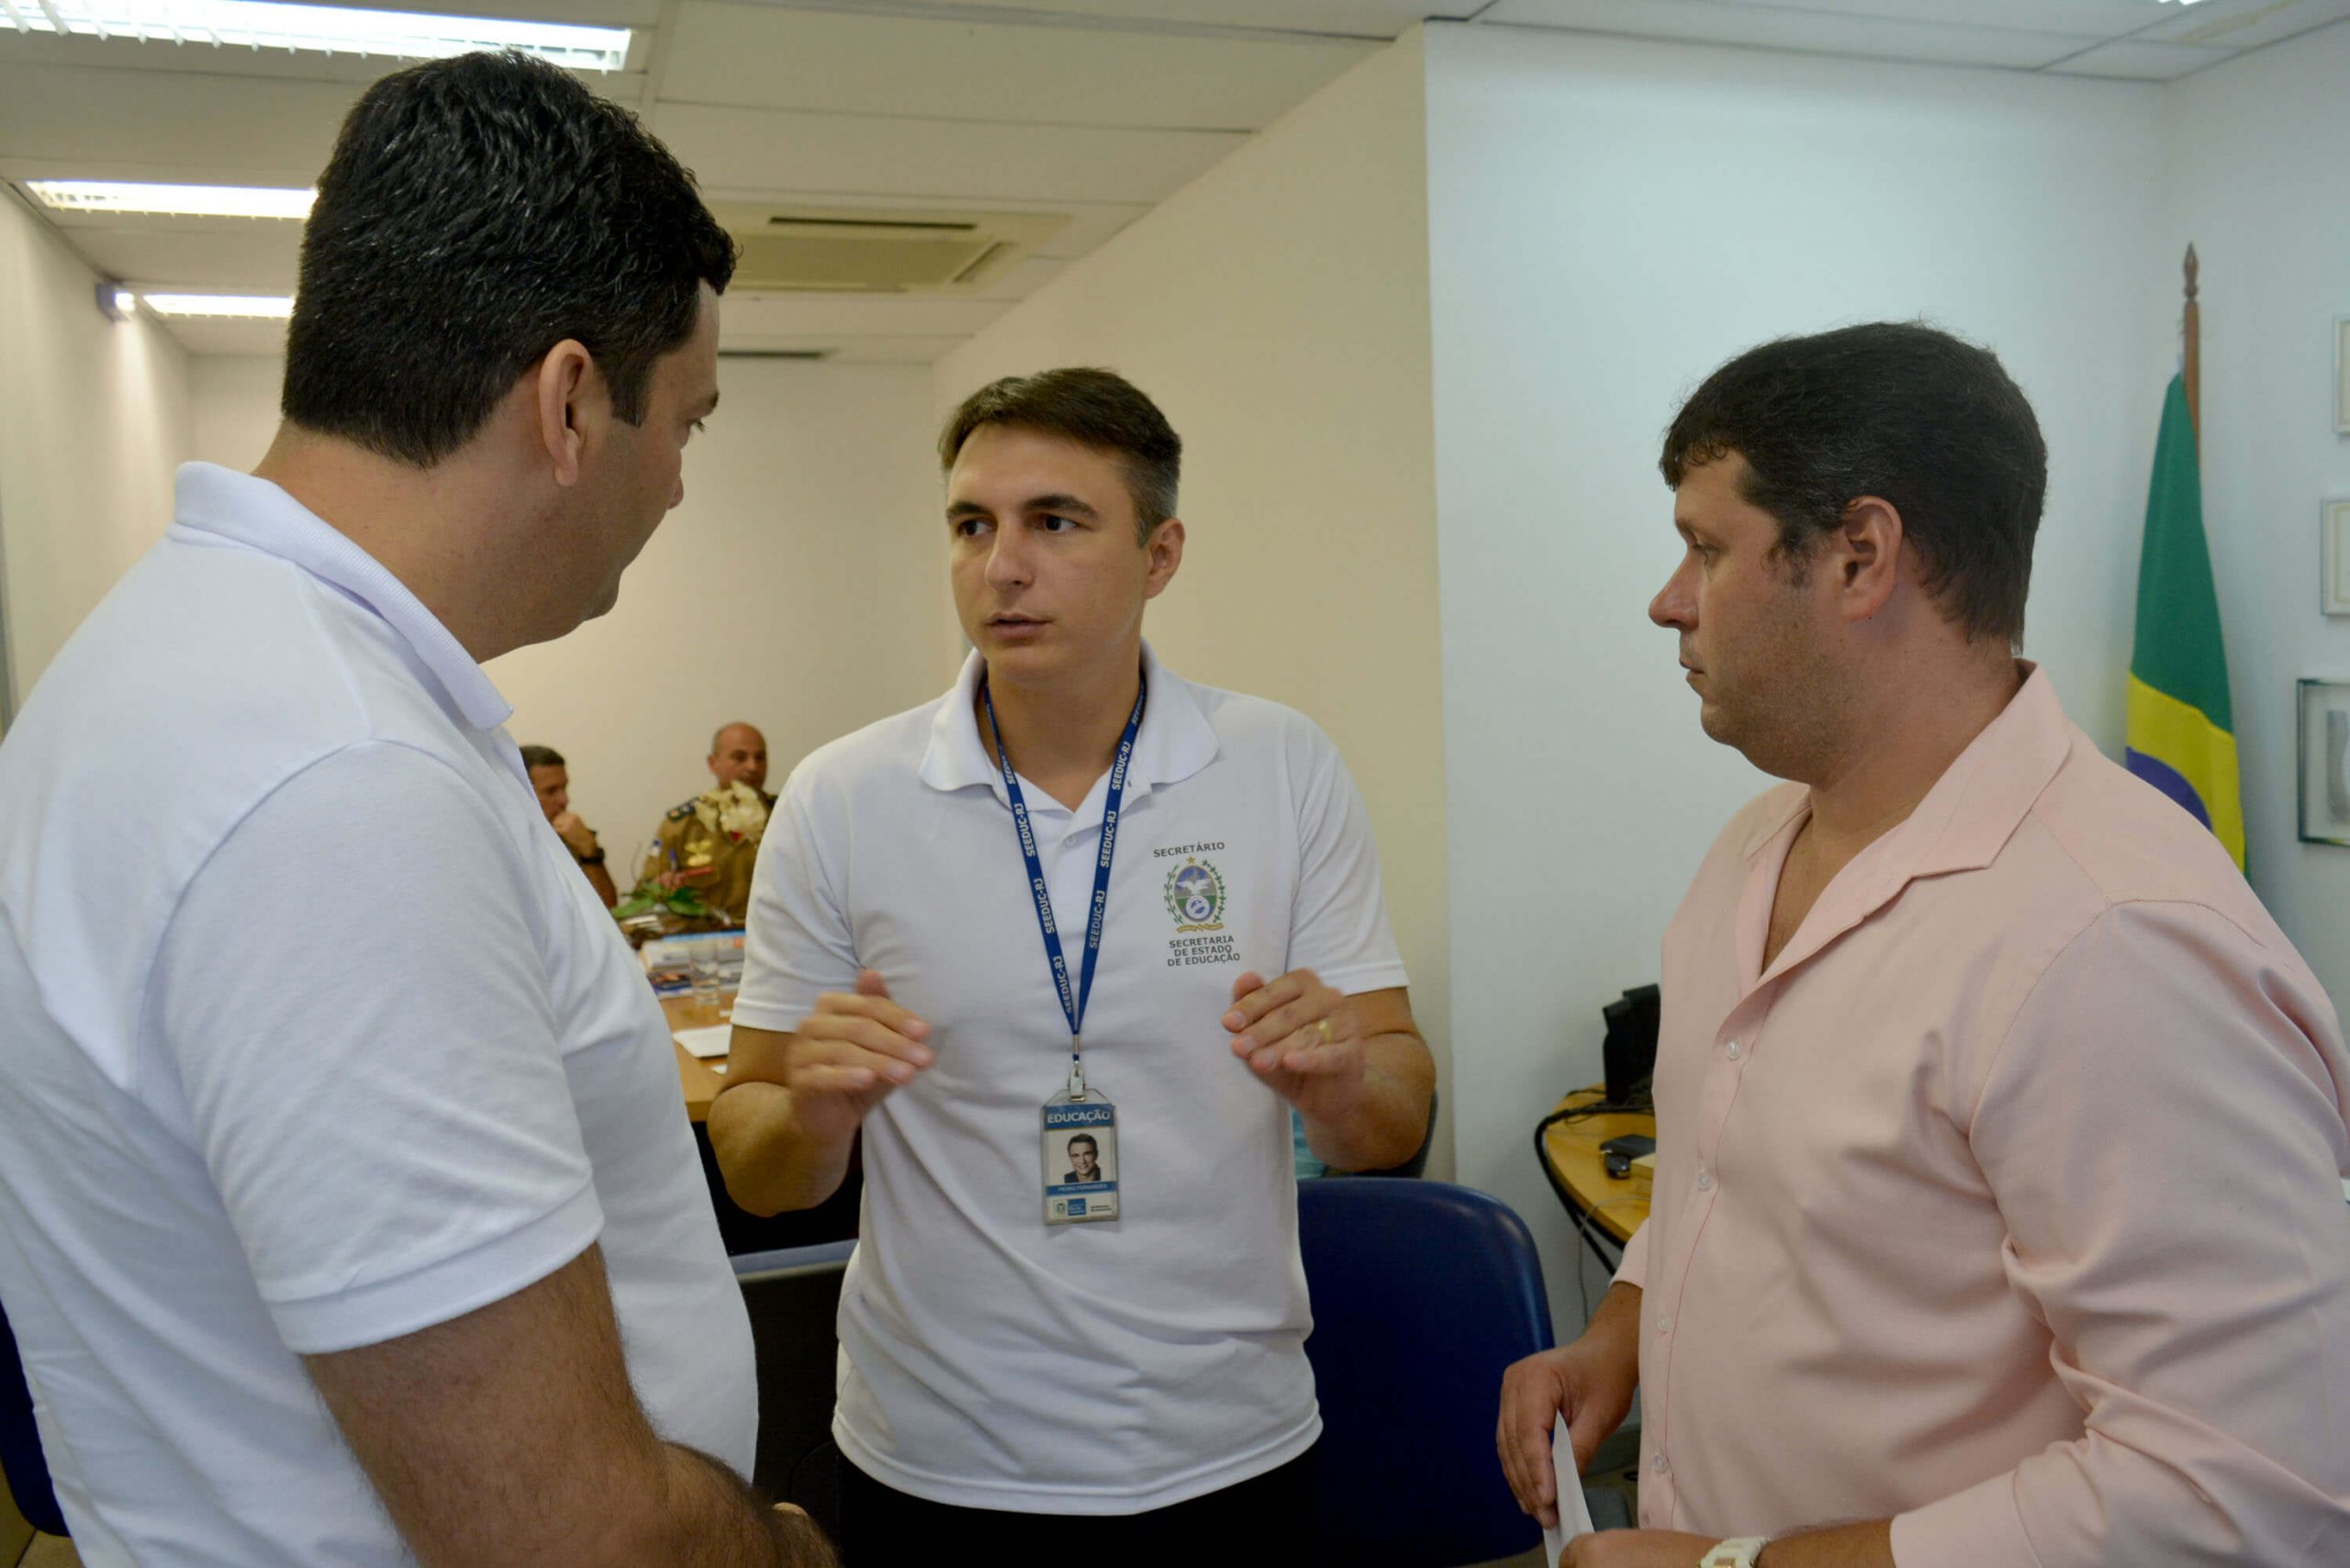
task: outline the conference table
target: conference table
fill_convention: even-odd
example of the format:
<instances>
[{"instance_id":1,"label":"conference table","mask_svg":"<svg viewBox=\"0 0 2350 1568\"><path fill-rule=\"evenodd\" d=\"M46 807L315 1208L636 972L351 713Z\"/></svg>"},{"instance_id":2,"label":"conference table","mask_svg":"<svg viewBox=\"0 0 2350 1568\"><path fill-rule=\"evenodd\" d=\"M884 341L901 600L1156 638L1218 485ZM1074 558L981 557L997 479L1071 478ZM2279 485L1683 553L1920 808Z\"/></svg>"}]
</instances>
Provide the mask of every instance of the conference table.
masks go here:
<instances>
[{"instance_id":1,"label":"conference table","mask_svg":"<svg viewBox=\"0 0 2350 1568\"><path fill-rule=\"evenodd\" d=\"M1620 1249L1648 1216L1653 1182L1652 1169L1637 1165L1627 1178L1611 1177L1606 1170L1601 1144L1626 1134L1655 1137L1655 1119L1651 1113L1599 1113L1545 1127L1540 1137L1541 1162L1547 1178L1581 1234L1604 1266L1612 1269L1620 1258ZM1554 1114L1605 1102L1604 1088L1595 1085L1566 1094L1554 1109ZM1612 1244L1617 1256L1611 1256L1606 1244Z\"/></svg>"}]
</instances>

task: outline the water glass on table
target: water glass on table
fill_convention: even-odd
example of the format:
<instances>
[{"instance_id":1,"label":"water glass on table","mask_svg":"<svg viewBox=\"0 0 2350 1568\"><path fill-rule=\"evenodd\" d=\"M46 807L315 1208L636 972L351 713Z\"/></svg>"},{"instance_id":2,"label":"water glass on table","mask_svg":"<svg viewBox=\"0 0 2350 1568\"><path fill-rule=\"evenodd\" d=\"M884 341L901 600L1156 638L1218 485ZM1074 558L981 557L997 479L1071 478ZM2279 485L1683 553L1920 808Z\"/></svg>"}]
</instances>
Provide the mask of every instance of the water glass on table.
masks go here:
<instances>
[{"instance_id":1,"label":"water glass on table","mask_svg":"<svg viewBox=\"0 0 2350 1568\"><path fill-rule=\"evenodd\" d=\"M722 986L722 945L716 940L695 940L687 946L693 1011L705 1023L719 1023Z\"/></svg>"}]
</instances>

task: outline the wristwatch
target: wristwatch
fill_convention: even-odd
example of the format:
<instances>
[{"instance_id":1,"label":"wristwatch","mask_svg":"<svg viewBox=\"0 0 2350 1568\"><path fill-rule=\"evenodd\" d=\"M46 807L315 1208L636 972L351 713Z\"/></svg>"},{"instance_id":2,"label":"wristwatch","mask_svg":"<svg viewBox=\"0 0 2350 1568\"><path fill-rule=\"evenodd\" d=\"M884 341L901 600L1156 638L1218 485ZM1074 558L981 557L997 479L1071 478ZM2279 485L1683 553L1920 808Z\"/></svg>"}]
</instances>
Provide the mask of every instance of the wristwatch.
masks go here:
<instances>
[{"instance_id":1,"label":"wristwatch","mask_svg":"<svg viewBox=\"0 0 2350 1568\"><path fill-rule=\"evenodd\" d=\"M578 864L584 867L600 866L606 863L606 853L603 847L599 846L592 854L575 857Z\"/></svg>"},{"instance_id":2,"label":"wristwatch","mask_svg":"<svg viewBox=\"0 0 2350 1568\"><path fill-rule=\"evenodd\" d=\"M1712 1547L1700 1561L1698 1568L1756 1568L1760 1554L1768 1543L1768 1537L1745 1537L1721 1540Z\"/></svg>"}]
</instances>

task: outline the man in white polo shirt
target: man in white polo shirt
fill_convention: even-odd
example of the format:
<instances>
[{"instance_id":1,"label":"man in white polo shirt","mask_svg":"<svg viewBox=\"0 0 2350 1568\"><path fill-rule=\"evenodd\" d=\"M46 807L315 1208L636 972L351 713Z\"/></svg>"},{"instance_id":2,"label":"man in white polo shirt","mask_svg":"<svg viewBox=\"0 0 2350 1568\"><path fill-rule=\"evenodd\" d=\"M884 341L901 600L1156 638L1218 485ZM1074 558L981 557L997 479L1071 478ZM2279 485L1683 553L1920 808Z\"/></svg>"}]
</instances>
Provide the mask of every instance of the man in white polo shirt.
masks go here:
<instances>
[{"instance_id":1,"label":"man in white polo shirt","mask_svg":"<svg viewBox=\"0 0 2350 1568\"><path fill-rule=\"evenodd\" d=\"M844 1289L837 1439L846 1459L843 1553L868 1568L912 1561L924 1544L1131 1562L1204 1561L1241 1541L1266 1561L1312 1561L1310 1454L1318 1435L1288 1125L1294 1104L1318 1155L1340 1169L1380 1169L1406 1159L1425 1135L1434 1069L1412 1020L1363 804L1328 738L1290 709L1186 683L1158 664L1140 637L1144 608L1176 575L1185 535L1173 510L1181 443L1149 398L1108 371L1065 370L991 384L965 403L942 436L954 595L974 653L946 696L820 749L792 774L770 823L755 879L731 1084L711 1111L711 1137L737 1201L759 1213L814 1204L838 1185L861 1127L866 1194L862 1237ZM1097 1139L1098 1160L1078 1170L1069 1146L1080 1132Z\"/></svg>"},{"instance_id":2,"label":"man in white polo shirt","mask_svg":"<svg viewBox=\"0 0 2350 1568\"><path fill-rule=\"evenodd\" d=\"M38 1404L41 1438L83 1563L261 1568L821 1563L829 1551L748 1492L756 1417L749 1328L699 1175L661 1014L605 913L537 805L483 660L559 635L612 606L620 575L679 495L682 447L715 401L716 307L734 254L682 167L628 115L542 62L485 53L419 66L369 87L345 124L306 231L279 434L256 475L191 464L179 476L175 522L57 655L0 751L0 1288Z\"/></svg>"}]
</instances>

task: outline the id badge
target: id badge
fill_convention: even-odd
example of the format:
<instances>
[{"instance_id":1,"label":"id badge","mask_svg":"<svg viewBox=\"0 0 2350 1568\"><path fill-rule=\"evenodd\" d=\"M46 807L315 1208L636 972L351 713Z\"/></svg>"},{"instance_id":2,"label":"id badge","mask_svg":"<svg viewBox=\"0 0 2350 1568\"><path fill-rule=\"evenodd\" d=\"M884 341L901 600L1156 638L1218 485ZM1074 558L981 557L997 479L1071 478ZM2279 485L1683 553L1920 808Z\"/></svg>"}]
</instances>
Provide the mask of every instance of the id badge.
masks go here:
<instances>
[{"instance_id":1,"label":"id badge","mask_svg":"<svg viewBox=\"0 0 2350 1568\"><path fill-rule=\"evenodd\" d=\"M1115 1106L1096 1092L1076 1100L1064 1089L1043 1106L1041 1143L1045 1223L1049 1226L1114 1220L1120 1217L1119 1170Z\"/></svg>"}]
</instances>

